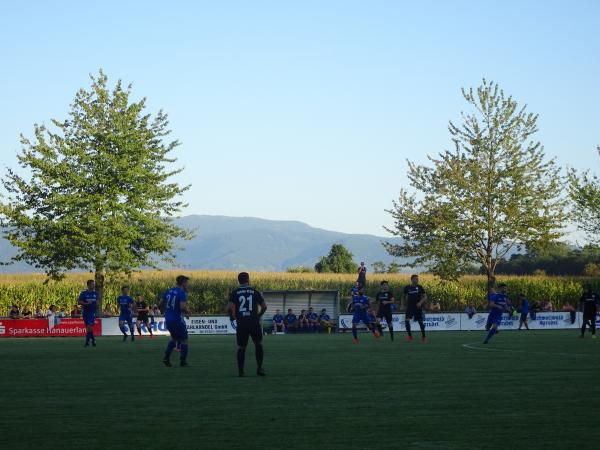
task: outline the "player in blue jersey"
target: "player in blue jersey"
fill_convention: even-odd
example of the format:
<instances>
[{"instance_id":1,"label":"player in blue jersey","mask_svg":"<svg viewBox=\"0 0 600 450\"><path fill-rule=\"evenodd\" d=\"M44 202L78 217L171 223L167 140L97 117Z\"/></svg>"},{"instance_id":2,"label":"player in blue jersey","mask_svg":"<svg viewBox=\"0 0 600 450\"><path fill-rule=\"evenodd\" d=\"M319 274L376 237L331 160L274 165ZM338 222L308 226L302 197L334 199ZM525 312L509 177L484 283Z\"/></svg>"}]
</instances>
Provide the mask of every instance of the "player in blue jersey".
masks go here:
<instances>
[{"instance_id":1,"label":"player in blue jersey","mask_svg":"<svg viewBox=\"0 0 600 450\"><path fill-rule=\"evenodd\" d=\"M127 331L129 330L131 334L131 341L135 341L133 322L133 309L134 302L133 298L129 294L129 287L123 286L121 290L121 295L117 298L117 302L120 309L119 316L119 327L123 334L123 342L126 341L128 336ZM125 326L127 324L128 328Z\"/></svg>"},{"instance_id":2,"label":"player in blue jersey","mask_svg":"<svg viewBox=\"0 0 600 450\"><path fill-rule=\"evenodd\" d=\"M318 315L314 310L312 307L310 307L307 316L309 327L313 332L315 332L319 329L320 323L319 325Z\"/></svg>"},{"instance_id":3,"label":"player in blue jersey","mask_svg":"<svg viewBox=\"0 0 600 450\"><path fill-rule=\"evenodd\" d=\"M91 341L92 346L96 347L96 341L93 332L93 328L96 318L97 297L97 293L95 289L95 280L87 280L87 289L81 292L78 298L78 304L83 306L82 316L86 329L86 334L85 347L88 347Z\"/></svg>"},{"instance_id":4,"label":"player in blue jersey","mask_svg":"<svg viewBox=\"0 0 600 450\"><path fill-rule=\"evenodd\" d=\"M183 367L187 366L188 344L188 340L187 326L184 320L184 316L190 315L187 306L187 287L189 278L183 275L176 277L176 287L167 290L163 295L163 300L165 307L165 325L170 334L171 338L165 351L163 362L167 367L171 367L170 356L174 349L179 345L180 353L180 366Z\"/></svg>"},{"instance_id":5,"label":"player in blue jersey","mask_svg":"<svg viewBox=\"0 0 600 450\"><path fill-rule=\"evenodd\" d=\"M297 320L297 316L292 312L294 311L290 308L289 307L287 315L284 317L284 321L285 327L288 332L297 330L296 329L298 324Z\"/></svg>"},{"instance_id":6,"label":"player in blue jersey","mask_svg":"<svg viewBox=\"0 0 600 450\"><path fill-rule=\"evenodd\" d=\"M275 314L272 319L273 327L273 334L277 333L278 332L285 332L284 316L281 314L279 309L277 309Z\"/></svg>"},{"instance_id":7,"label":"player in blue jersey","mask_svg":"<svg viewBox=\"0 0 600 450\"><path fill-rule=\"evenodd\" d=\"M359 290L360 288L359 283L357 280L352 287L351 290L351 297L353 297L357 295L359 295Z\"/></svg>"},{"instance_id":8,"label":"player in blue jersey","mask_svg":"<svg viewBox=\"0 0 600 450\"><path fill-rule=\"evenodd\" d=\"M363 322L367 328L371 331L376 338L378 338L379 334L374 324L369 318L368 311L370 304L369 298L364 293L364 289L360 288L358 294L358 295L353 296L352 301L349 305L349 311L353 312L352 327L353 343L357 344L359 342L358 338L357 327L360 322Z\"/></svg>"},{"instance_id":9,"label":"player in blue jersey","mask_svg":"<svg viewBox=\"0 0 600 450\"><path fill-rule=\"evenodd\" d=\"M488 344L489 340L498 332L497 330L502 320L503 313L506 311L507 306L508 295L506 291L506 285L502 283L499 287L501 292L496 292L491 288L488 297L488 301L489 313L486 328L488 332L486 339L484 340L484 344Z\"/></svg>"}]
</instances>

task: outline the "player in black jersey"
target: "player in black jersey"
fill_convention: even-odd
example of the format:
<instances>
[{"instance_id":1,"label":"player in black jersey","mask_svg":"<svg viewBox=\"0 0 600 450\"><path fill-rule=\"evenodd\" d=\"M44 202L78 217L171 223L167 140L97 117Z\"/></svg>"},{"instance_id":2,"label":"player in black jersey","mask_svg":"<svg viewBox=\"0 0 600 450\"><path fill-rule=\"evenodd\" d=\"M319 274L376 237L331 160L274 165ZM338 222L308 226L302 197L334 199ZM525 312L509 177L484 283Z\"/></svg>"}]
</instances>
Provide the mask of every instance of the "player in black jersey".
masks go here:
<instances>
[{"instance_id":1,"label":"player in black jersey","mask_svg":"<svg viewBox=\"0 0 600 450\"><path fill-rule=\"evenodd\" d=\"M404 288L404 301L406 306L405 321L405 325L408 335L407 339L410 343L413 340L411 331L410 320L414 319L418 321L421 330L422 338L422 342L426 344L427 340L425 333L424 317L423 312L423 305L427 298L424 288L419 283L419 279L418 275L411 275L411 284Z\"/></svg>"},{"instance_id":2,"label":"player in black jersey","mask_svg":"<svg viewBox=\"0 0 600 450\"><path fill-rule=\"evenodd\" d=\"M583 338L585 333L586 326L589 326L593 340L596 338L596 324L597 306L600 301L600 297L592 291L591 286L586 286L586 290L583 294L580 301L581 303L581 309L583 313L583 320L580 337Z\"/></svg>"},{"instance_id":3,"label":"player in black jersey","mask_svg":"<svg viewBox=\"0 0 600 450\"><path fill-rule=\"evenodd\" d=\"M392 309L392 305L395 301L393 294L389 290L389 285L387 281L381 281L380 286L380 291L376 297L376 301L378 304L378 311L376 317L377 328L381 336L383 336L383 328L380 321L385 318L390 334L391 340L394 340L393 322Z\"/></svg>"},{"instance_id":4,"label":"player in black jersey","mask_svg":"<svg viewBox=\"0 0 600 450\"><path fill-rule=\"evenodd\" d=\"M136 326L140 340L142 336L141 324L143 323L148 331L152 340L153 336L152 328L149 322L149 308L145 301L143 295L138 295L137 298L136 305L137 315Z\"/></svg>"},{"instance_id":5,"label":"player in black jersey","mask_svg":"<svg viewBox=\"0 0 600 450\"><path fill-rule=\"evenodd\" d=\"M262 376L266 375L262 367L263 363L264 353L262 345L262 336L261 319L267 308L265 301L261 293L250 286L250 278L248 273L242 272L238 276L239 287L231 293L228 305L228 311L231 321L235 319L237 323L236 332L238 349L237 354L237 362L240 377L244 376L244 371L245 353L249 338L252 338L255 346L255 353L257 365L257 375Z\"/></svg>"}]
</instances>

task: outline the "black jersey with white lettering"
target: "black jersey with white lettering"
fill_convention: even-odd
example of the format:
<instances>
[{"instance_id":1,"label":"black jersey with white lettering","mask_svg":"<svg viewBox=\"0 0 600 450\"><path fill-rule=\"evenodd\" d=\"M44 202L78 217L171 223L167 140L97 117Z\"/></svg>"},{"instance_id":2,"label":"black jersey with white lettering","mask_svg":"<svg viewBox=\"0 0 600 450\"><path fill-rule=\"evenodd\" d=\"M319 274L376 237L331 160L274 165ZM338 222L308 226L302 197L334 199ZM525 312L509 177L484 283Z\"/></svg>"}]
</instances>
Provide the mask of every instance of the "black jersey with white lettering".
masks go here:
<instances>
[{"instance_id":1,"label":"black jersey with white lettering","mask_svg":"<svg viewBox=\"0 0 600 450\"><path fill-rule=\"evenodd\" d=\"M260 292L249 286L241 286L232 292L230 296L229 302L235 306L235 316L237 321L258 320L259 318L260 306L265 303L263 296Z\"/></svg>"},{"instance_id":2,"label":"black jersey with white lettering","mask_svg":"<svg viewBox=\"0 0 600 450\"><path fill-rule=\"evenodd\" d=\"M582 295L581 300L580 300L583 306L583 312L585 316L595 316L597 313L597 307L599 300L600 302L600 297L595 293L591 292L587 292Z\"/></svg>"},{"instance_id":3,"label":"black jersey with white lettering","mask_svg":"<svg viewBox=\"0 0 600 450\"><path fill-rule=\"evenodd\" d=\"M383 292L385 291L382 291L377 294L376 299L376 300L379 305L379 312L391 312L391 304L383 304L383 302L385 302L393 300L394 298L393 294L389 291Z\"/></svg>"},{"instance_id":4,"label":"black jersey with white lettering","mask_svg":"<svg viewBox=\"0 0 600 450\"><path fill-rule=\"evenodd\" d=\"M404 293L407 297L407 307L416 307L417 303L421 301L425 292L424 288L419 284L415 286L411 285L404 287Z\"/></svg>"}]
</instances>

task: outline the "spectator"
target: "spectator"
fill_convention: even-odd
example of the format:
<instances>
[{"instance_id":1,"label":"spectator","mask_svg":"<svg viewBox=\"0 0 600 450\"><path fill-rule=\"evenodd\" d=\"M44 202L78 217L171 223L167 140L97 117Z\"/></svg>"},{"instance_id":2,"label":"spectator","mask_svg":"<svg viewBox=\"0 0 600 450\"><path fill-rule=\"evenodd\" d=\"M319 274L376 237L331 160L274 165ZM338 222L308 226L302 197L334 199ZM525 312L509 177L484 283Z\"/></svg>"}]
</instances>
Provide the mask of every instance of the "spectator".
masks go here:
<instances>
[{"instance_id":1,"label":"spectator","mask_svg":"<svg viewBox=\"0 0 600 450\"><path fill-rule=\"evenodd\" d=\"M524 325L527 330L529 330L528 321L527 319L529 311L529 301L526 296L522 293L519 295L520 301L520 306L519 311L521 315L520 318L519 324L519 328L517 329L521 330L523 325Z\"/></svg>"},{"instance_id":2,"label":"spectator","mask_svg":"<svg viewBox=\"0 0 600 450\"><path fill-rule=\"evenodd\" d=\"M71 318L81 318L81 314L80 310L76 304L72 310L71 310L70 314Z\"/></svg>"},{"instance_id":3,"label":"spectator","mask_svg":"<svg viewBox=\"0 0 600 450\"><path fill-rule=\"evenodd\" d=\"M470 304L470 305L466 307L465 312L468 316L469 319L472 319L477 312L475 306L472 304Z\"/></svg>"},{"instance_id":4,"label":"spectator","mask_svg":"<svg viewBox=\"0 0 600 450\"><path fill-rule=\"evenodd\" d=\"M50 306L45 315L45 317L50 318L54 318L56 314L56 309L55 305L50 305Z\"/></svg>"},{"instance_id":5,"label":"spectator","mask_svg":"<svg viewBox=\"0 0 600 450\"><path fill-rule=\"evenodd\" d=\"M16 306L18 305L13 304L10 311L9 316L12 319L19 319L21 318L19 308Z\"/></svg>"},{"instance_id":6,"label":"spectator","mask_svg":"<svg viewBox=\"0 0 600 450\"><path fill-rule=\"evenodd\" d=\"M328 334L330 334L332 329L333 329L333 323L325 308L323 308L320 314L318 319L320 324L323 329L327 331Z\"/></svg>"},{"instance_id":7,"label":"spectator","mask_svg":"<svg viewBox=\"0 0 600 450\"><path fill-rule=\"evenodd\" d=\"M567 301L563 306L563 311L568 312L569 311L571 324L574 324L576 320L576 309Z\"/></svg>"},{"instance_id":8,"label":"spectator","mask_svg":"<svg viewBox=\"0 0 600 450\"><path fill-rule=\"evenodd\" d=\"M157 305L153 305L152 310L152 312L155 318L156 317L161 316L161 312L158 306Z\"/></svg>"},{"instance_id":9,"label":"spectator","mask_svg":"<svg viewBox=\"0 0 600 450\"><path fill-rule=\"evenodd\" d=\"M364 262L361 262L359 267L358 270L358 277L357 281L359 285L359 287L365 288L366 286L366 275L367 269Z\"/></svg>"},{"instance_id":10,"label":"spectator","mask_svg":"<svg viewBox=\"0 0 600 450\"><path fill-rule=\"evenodd\" d=\"M319 327L319 322L317 313L315 313L312 307L310 307L307 316L309 327L314 331L316 331Z\"/></svg>"},{"instance_id":11,"label":"spectator","mask_svg":"<svg viewBox=\"0 0 600 450\"><path fill-rule=\"evenodd\" d=\"M103 316L104 318L108 318L112 317L112 311L110 305L110 304L107 303L103 311Z\"/></svg>"},{"instance_id":12,"label":"spectator","mask_svg":"<svg viewBox=\"0 0 600 450\"><path fill-rule=\"evenodd\" d=\"M276 312L272 319L273 327L272 331L274 335L275 334L279 332L284 332L285 330L284 318L279 309L276 309Z\"/></svg>"},{"instance_id":13,"label":"spectator","mask_svg":"<svg viewBox=\"0 0 600 450\"><path fill-rule=\"evenodd\" d=\"M31 319L32 317L32 313L28 306L25 306L21 312L21 314L22 318L27 319Z\"/></svg>"},{"instance_id":14,"label":"spectator","mask_svg":"<svg viewBox=\"0 0 600 450\"><path fill-rule=\"evenodd\" d=\"M293 310L289 307L287 315L284 317L284 321L285 327L288 331L295 331L298 325L297 315L293 314Z\"/></svg>"},{"instance_id":15,"label":"spectator","mask_svg":"<svg viewBox=\"0 0 600 450\"><path fill-rule=\"evenodd\" d=\"M43 314L41 309L40 307L36 307L34 315L35 318L38 319L44 318L44 314Z\"/></svg>"},{"instance_id":16,"label":"spectator","mask_svg":"<svg viewBox=\"0 0 600 450\"><path fill-rule=\"evenodd\" d=\"M542 308L544 312L551 312L554 310L553 305L549 300L545 300Z\"/></svg>"},{"instance_id":17,"label":"spectator","mask_svg":"<svg viewBox=\"0 0 600 450\"><path fill-rule=\"evenodd\" d=\"M68 316L66 311L64 307L61 307L59 312L58 315L59 318L66 318Z\"/></svg>"},{"instance_id":18,"label":"spectator","mask_svg":"<svg viewBox=\"0 0 600 450\"><path fill-rule=\"evenodd\" d=\"M436 300L431 304L431 308L430 311L433 312L440 312L441 310L441 306L438 300Z\"/></svg>"},{"instance_id":19,"label":"spectator","mask_svg":"<svg viewBox=\"0 0 600 450\"><path fill-rule=\"evenodd\" d=\"M302 309L300 314L298 317L298 326L300 329L305 328L307 328L309 324L308 319L306 312L306 310Z\"/></svg>"}]
</instances>

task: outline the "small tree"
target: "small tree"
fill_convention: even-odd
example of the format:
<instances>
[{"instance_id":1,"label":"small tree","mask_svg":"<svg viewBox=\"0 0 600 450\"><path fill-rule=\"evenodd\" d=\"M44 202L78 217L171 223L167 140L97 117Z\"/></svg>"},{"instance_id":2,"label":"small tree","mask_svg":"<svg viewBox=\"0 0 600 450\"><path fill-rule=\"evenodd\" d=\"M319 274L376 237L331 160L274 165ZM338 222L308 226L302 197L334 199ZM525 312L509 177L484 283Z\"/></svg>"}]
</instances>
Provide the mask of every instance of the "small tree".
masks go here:
<instances>
[{"instance_id":1,"label":"small tree","mask_svg":"<svg viewBox=\"0 0 600 450\"><path fill-rule=\"evenodd\" d=\"M382 261L377 261L373 263L372 262L373 272L376 274L381 274L386 272L386 266L384 262Z\"/></svg>"},{"instance_id":2,"label":"small tree","mask_svg":"<svg viewBox=\"0 0 600 450\"><path fill-rule=\"evenodd\" d=\"M392 256L413 258L405 266L426 266L429 270L445 279L454 279L467 272L474 263L483 265L489 285L493 284L496 265L514 249L526 244L555 240L561 235L564 202L560 200L562 185L559 171L553 160L546 161L542 145L532 139L537 129L537 116L526 112L525 107L519 108L516 101L499 89L498 85L484 81L477 89L462 90L463 97L473 109L472 113L463 114L463 123L459 125L449 122L449 129L455 150L442 152L437 158L429 157L432 167L420 166L409 162L408 180L418 195L401 190L399 198L389 212L395 221L394 226L386 230L403 239L403 244L384 244Z\"/></svg>"},{"instance_id":3,"label":"small tree","mask_svg":"<svg viewBox=\"0 0 600 450\"><path fill-rule=\"evenodd\" d=\"M401 266L398 262L394 261L389 264L387 269L387 273L392 274L396 274L400 272Z\"/></svg>"},{"instance_id":4,"label":"small tree","mask_svg":"<svg viewBox=\"0 0 600 450\"><path fill-rule=\"evenodd\" d=\"M176 161L168 156L179 142L163 142L169 133L167 116L161 111L153 118L144 112L145 100L134 102L130 100L131 86L125 89L119 80L111 91L106 75L101 71L97 77L91 77L91 90L78 90L66 121L52 120L57 132L35 124L34 129L35 141L21 137L22 151L18 156L19 164L28 175L23 177L10 169L2 182L8 193L8 201L0 205L0 219L6 228L5 237L20 250L14 260L22 260L44 270L53 278L60 278L65 271L79 269L93 271L98 291L98 308L102 309L102 297L105 275L109 273L128 273L138 268L156 266L155 257L170 260L175 238L187 238L190 234L172 224L172 216L180 211L183 204L178 198L187 188L169 180L181 170L167 170L166 166Z\"/></svg>"},{"instance_id":5,"label":"small tree","mask_svg":"<svg viewBox=\"0 0 600 450\"><path fill-rule=\"evenodd\" d=\"M353 262L353 254L341 244L334 244L331 248L329 254L320 258L315 267L316 272L321 273L326 273L330 272L335 273L353 273L357 271L358 265Z\"/></svg>"},{"instance_id":6,"label":"small tree","mask_svg":"<svg viewBox=\"0 0 600 450\"><path fill-rule=\"evenodd\" d=\"M580 173L573 169L570 169L568 174L569 184L569 195L574 205L573 212L573 217L583 231L587 233L589 240L594 243L600 244L600 179L596 174L592 175L587 171ZM597 150L600 156L600 146Z\"/></svg>"}]
</instances>

